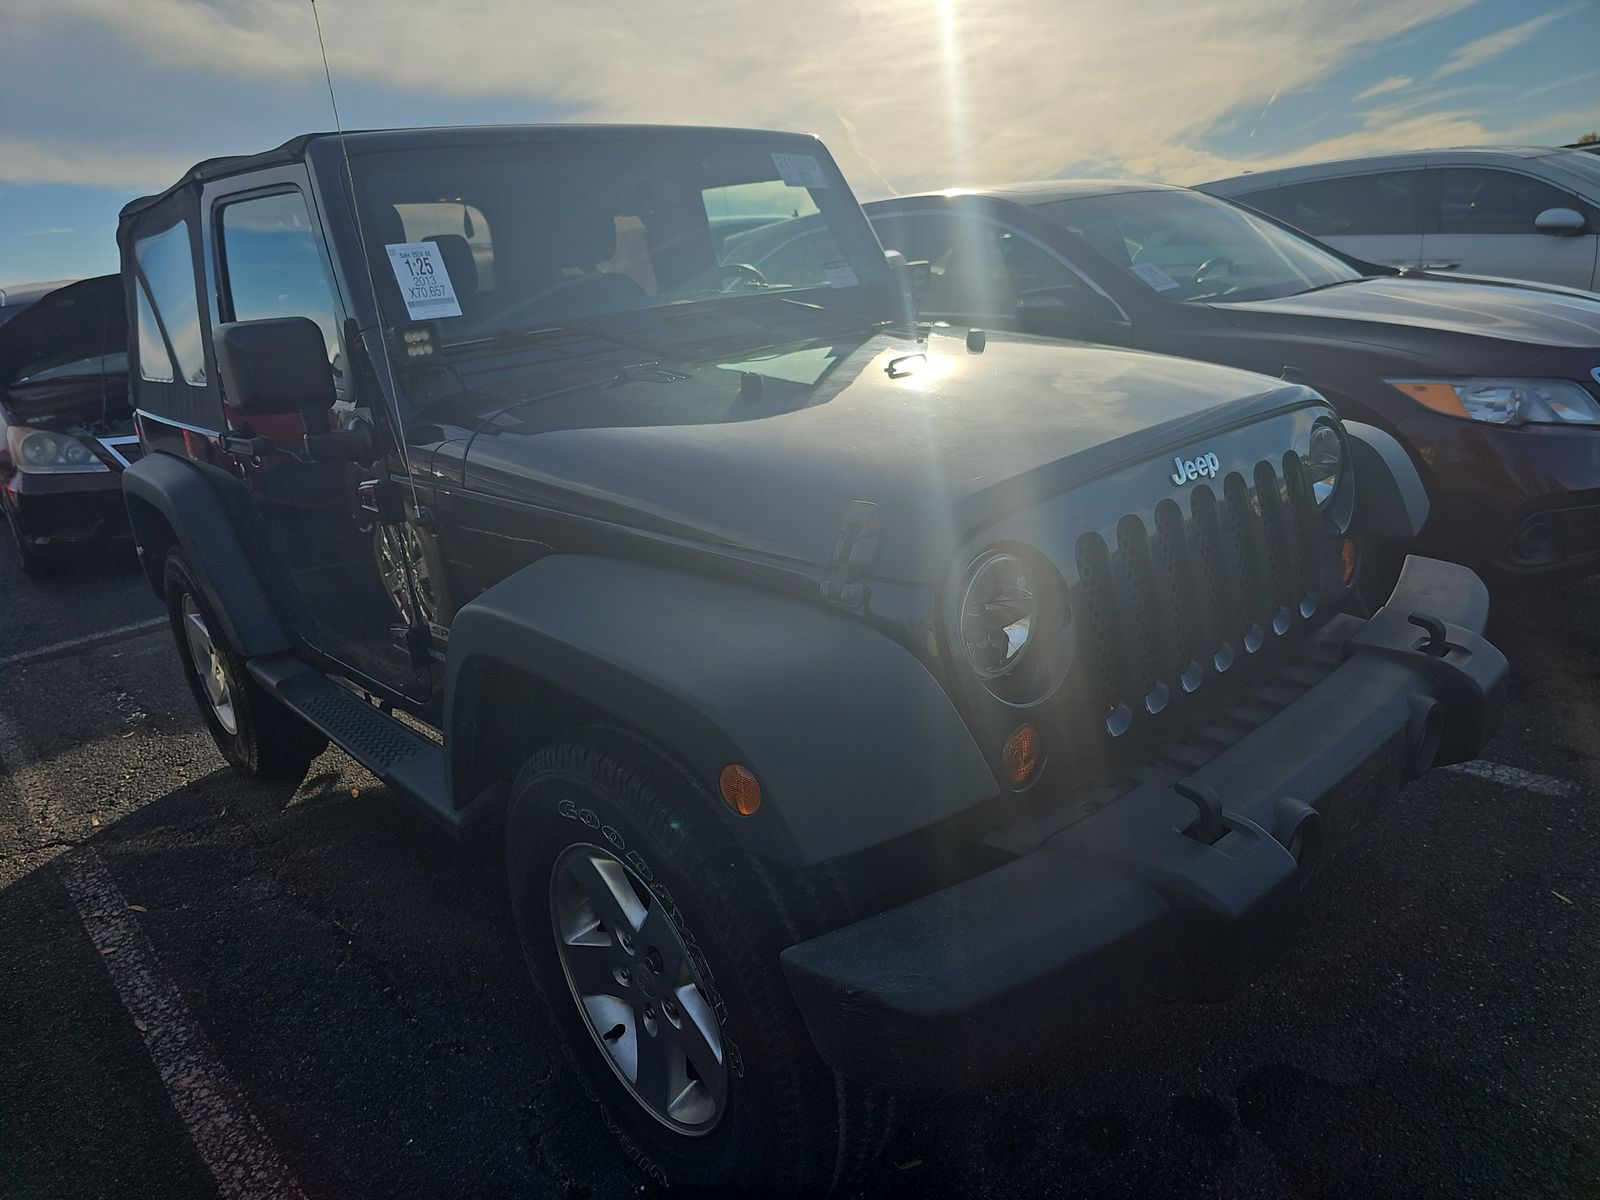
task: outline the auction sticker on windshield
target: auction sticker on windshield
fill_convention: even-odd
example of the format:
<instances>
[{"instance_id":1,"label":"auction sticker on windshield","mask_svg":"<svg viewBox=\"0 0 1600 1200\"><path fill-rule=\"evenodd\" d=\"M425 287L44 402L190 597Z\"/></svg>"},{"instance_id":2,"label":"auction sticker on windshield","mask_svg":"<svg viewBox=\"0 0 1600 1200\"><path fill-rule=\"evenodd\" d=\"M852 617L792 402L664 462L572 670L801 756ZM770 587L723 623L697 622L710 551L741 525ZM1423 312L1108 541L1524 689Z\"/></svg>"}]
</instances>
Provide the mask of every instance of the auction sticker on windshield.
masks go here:
<instances>
[{"instance_id":1,"label":"auction sticker on windshield","mask_svg":"<svg viewBox=\"0 0 1600 1200\"><path fill-rule=\"evenodd\" d=\"M414 320L429 320L462 316L462 311L436 243L426 242L386 244L387 253L410 318Z\"/></svg>"},{"instance_id":2,"label":"auction sticker on windshield","mask_svg":"<svg viewBox=\"0 0 1600 1200\"><path fill-rule=\"evenodd\" d=\"M1154 290L1161 292L1176 288L1180 285L1158 266L1150 263L1141 263L1132 266L1131 270L1143 281Z\"/></svg>"},{"instance_id":3,"label":"auction sticker on windshield","mask_svg":"<svg viewBox=\"0 0 1600 1200\"><path fill-rule=\"evenodd\" d=\"M771 157L783 183L791 187L825 188L829 185L816 157L809 155L778 153L774 152Z\"/></svg>"}]
</instances>

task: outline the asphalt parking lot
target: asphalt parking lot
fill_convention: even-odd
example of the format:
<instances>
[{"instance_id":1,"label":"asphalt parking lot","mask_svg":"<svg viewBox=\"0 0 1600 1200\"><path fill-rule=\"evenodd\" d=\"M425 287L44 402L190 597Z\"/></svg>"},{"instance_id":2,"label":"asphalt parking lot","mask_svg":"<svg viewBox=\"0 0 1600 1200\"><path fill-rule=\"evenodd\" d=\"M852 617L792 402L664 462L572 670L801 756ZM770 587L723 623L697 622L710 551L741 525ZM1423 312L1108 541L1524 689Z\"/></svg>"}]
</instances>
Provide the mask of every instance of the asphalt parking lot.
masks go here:
<instances>
[{"instance_id":1,"label":"asphalt parking lot","mask_svg":"<svg viewBox=\"0 0 1600 1200\"><path fill-rule=\"evenodd\" d=\"M337 750L325 752L298 788L236 781L204 735L176 667L158 605L132 567L108 561L42 582L23 579L6 544L0 557L0 759L0 1197L613 1197L640 1193L537 1021L491 861L446 844ZM918 1103L861 1195L927 1200L981 1197L1600 1196L1600 742L1600 580L1543 588L1499 605L1494 635L1513 660L1514 688L1504 726L1473 771L1436 772L1406 793L1330 871L1293 952L1243 994L1223 1004L1146 1015L1091 1035L1069 1061L1044 1061L1014 1085L954 1101Z\"/></svg>"}]
</instances>

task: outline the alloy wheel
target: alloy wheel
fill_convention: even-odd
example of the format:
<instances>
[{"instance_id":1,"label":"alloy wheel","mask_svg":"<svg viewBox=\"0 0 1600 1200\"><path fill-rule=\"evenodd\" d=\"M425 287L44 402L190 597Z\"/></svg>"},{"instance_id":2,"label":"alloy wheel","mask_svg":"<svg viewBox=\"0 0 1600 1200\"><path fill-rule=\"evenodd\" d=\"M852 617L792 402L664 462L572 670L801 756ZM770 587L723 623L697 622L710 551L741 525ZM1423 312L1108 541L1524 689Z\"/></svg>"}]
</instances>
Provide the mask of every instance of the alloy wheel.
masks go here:
<instances>
[{"instance_id":1,"label":"alloy wheel","mask_svg":"<svg viewBox=\"0 0 1600 1200\"><path fill-rule=\"evenodd\" d=\"M727 1098L727 1073L719 1024L699 971L665 906L631 869L610 852L592 844L570 845L555 862L550 883L552 923L558 954L571 994L594 1040L620 1081L640 1106L673 1131L692 1137L710 1133L721 1117Z\"/></svg>"},{"instance_id":2,"label":"alloy wheel","mask_svg":"<svg viewBox=\"0 0 1600 1200\"><path fill-rule=\"evenodd\" d=\"M409 625L414 619L413 587L419 599L422 620L429 623L438 623L438 611L434 582L431 576L420 534L409 522L398 526L386 525L380 526L377 533L376 550L379 568L385 588L402 619Z\"/></svg>"},{"instance_id":3,"label":"alloy wheel","mask_svg":"<svg viewBox=\"0 0 1600 1200\"><path fill-rule=\"evenodd\" d=\"M198 608L192 594L185 593L181 603L182 623L193 667L216 719L227 733L236 734L238 729L232 691L225 664L214 642L204 617Z\"/></svg>"}]
</instances>

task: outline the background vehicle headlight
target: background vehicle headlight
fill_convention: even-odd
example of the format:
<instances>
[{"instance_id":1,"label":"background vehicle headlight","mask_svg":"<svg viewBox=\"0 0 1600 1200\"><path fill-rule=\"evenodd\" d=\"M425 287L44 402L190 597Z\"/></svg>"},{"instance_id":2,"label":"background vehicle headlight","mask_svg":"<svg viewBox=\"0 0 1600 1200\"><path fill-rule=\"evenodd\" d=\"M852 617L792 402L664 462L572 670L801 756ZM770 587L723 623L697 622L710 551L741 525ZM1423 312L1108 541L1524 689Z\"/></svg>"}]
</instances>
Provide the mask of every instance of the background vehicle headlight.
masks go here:
<instances>
[{"instance_id":1,"label":"background vehicle headlight","mask_svg":"<svg viewBox=\"0 0 1600 1200\"><path fill-rule=\"evenodd\" d=\"M1304 464L1317 504L1324 505L1331 499L1339 484L1344 464L1344 442L1338 431L1332 425L1324 423L1314 426Z\"/></svg>"},{"instance_id":2,"label":"background vehicle headlight","mask_svg":"<svg viewBox=\"0 0 1600 1200\"><path fill-rule=\"evenodd\" d=\"M979 559L972 568L962 595L959 634L968 663L979 676L991 679L1012 671L1022 659L1030 644L1038 614L1036 589L1030 568L1019 556L1002 552L992 552Z\"/></svg>"},{"instance_id":3,"label":"background vehicle headlight","mask_svg":"<svg viewBox=\"0 0 1600 1200\"><path fill-rule=\"evenodd\" d=\"M1388 383L1426 407L1453 416L1502 425L1536 423L1600 425L1600 404L1578 383L1566 380L1516 379L1483 379L1389 379Z\"/></svg>"},{"instance_id":4,"label":"background vehicle headlight","mask_svg":"<svg viewBox=\"0 0 1600 1200\"><path fill-rule=\"evenodd\" d=\"M33 429L23 426L12 426L7 429L7 442L12 461L17 470L26 473L84 473L110 471L109 467L95 455L83 441L71 435Z\"/></svg>"}]
</instances>

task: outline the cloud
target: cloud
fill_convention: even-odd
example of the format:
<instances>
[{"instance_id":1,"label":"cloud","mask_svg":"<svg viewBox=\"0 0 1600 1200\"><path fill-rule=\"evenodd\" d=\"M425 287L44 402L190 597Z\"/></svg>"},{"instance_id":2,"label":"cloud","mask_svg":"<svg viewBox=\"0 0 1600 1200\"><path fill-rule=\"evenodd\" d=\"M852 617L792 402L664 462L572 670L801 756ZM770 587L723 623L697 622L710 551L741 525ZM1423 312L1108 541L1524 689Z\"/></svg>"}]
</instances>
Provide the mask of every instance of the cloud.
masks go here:
<instances>
[{"instance_id":1,"label":"cloud","mask_svg":"<svg viewBox=\"0 0 1600 1200\"><path fill-rule=\"evenodd\" d=\"M1595 68L1578 74L1547 82L1541 85L1520 93L1522 100L1527 98L1563 88L1600 76L1600 68Z\"/></svg>"},{"instance_id":2,"label":"cloud","mask_svg":"<svg viewBox=\"0 0 1600 1200\"><path fill-rule=\"evenodd\" d=\"M87 141L43 140L0 134L0 182L25 184L58 183L149 190L163 187L190 165L182 156L151 154L100 145Z\"/></svg>"},{"instance_id":3,"label":"cloud","mask_svg":"<svg viewBox=\"0 0 1600 1200\"><path fill-rule=\"evenodd\" d=\"M1434 72L1430 78L1436 80L1471 69L1526 42L1542 29L1574 11L1571 7L1548 13L1467 43L1458 49L1449 60Z\"/></svg>"},{"instance_id":4,"label":"cloud","mask_svg":"<svg viewBox=\"0 0 1600 1200\"><path fill-rule=\"evenodd\" d=\"M1413 84L1413 77L1402 75L1388 77L1358 93L1353 97L1353 101L1362 101L1386 93L1403 89Z\"/></svg>"},{"instance_id":5,"label":"cloud","mask_svg":"<svg viewBox=\"0 0 1600 1200\"><path fill-rule=\"evenodd\" d=\"M798 129L821 134L865 193L1055 175L1082 163L1128 165L1165 178L1196 178L1193 163L1211 161L1194 146L1228 121L1256 121L1270 97L1318 85L1362 56L1472 0L1305 0L1291 7L1272 0L1019 0L985 6L949 0L813 0L805 5L768 5L736 0L598 8L589 0L476 0L472 5L443 5L434 0L344 0L320 7L330 60L348 123L383 121L388 110L362 96L527 98L531 105L558 106L580 120L733 124ZM65 55L76 31L88 28L116 41L157 80L202 97L246 81L310 94L321 85L321 64L307 0L13 0L11 27L39 44L21 53ZM171 154L137 151L148 135L133 118L108 111L102 149L78 148L51 163L55 178L147 186L176 172L152 172ZM216 130L189 157L218 152ZM0 178L20 177L0 147Z\"/></svg>"}]
</instances>

